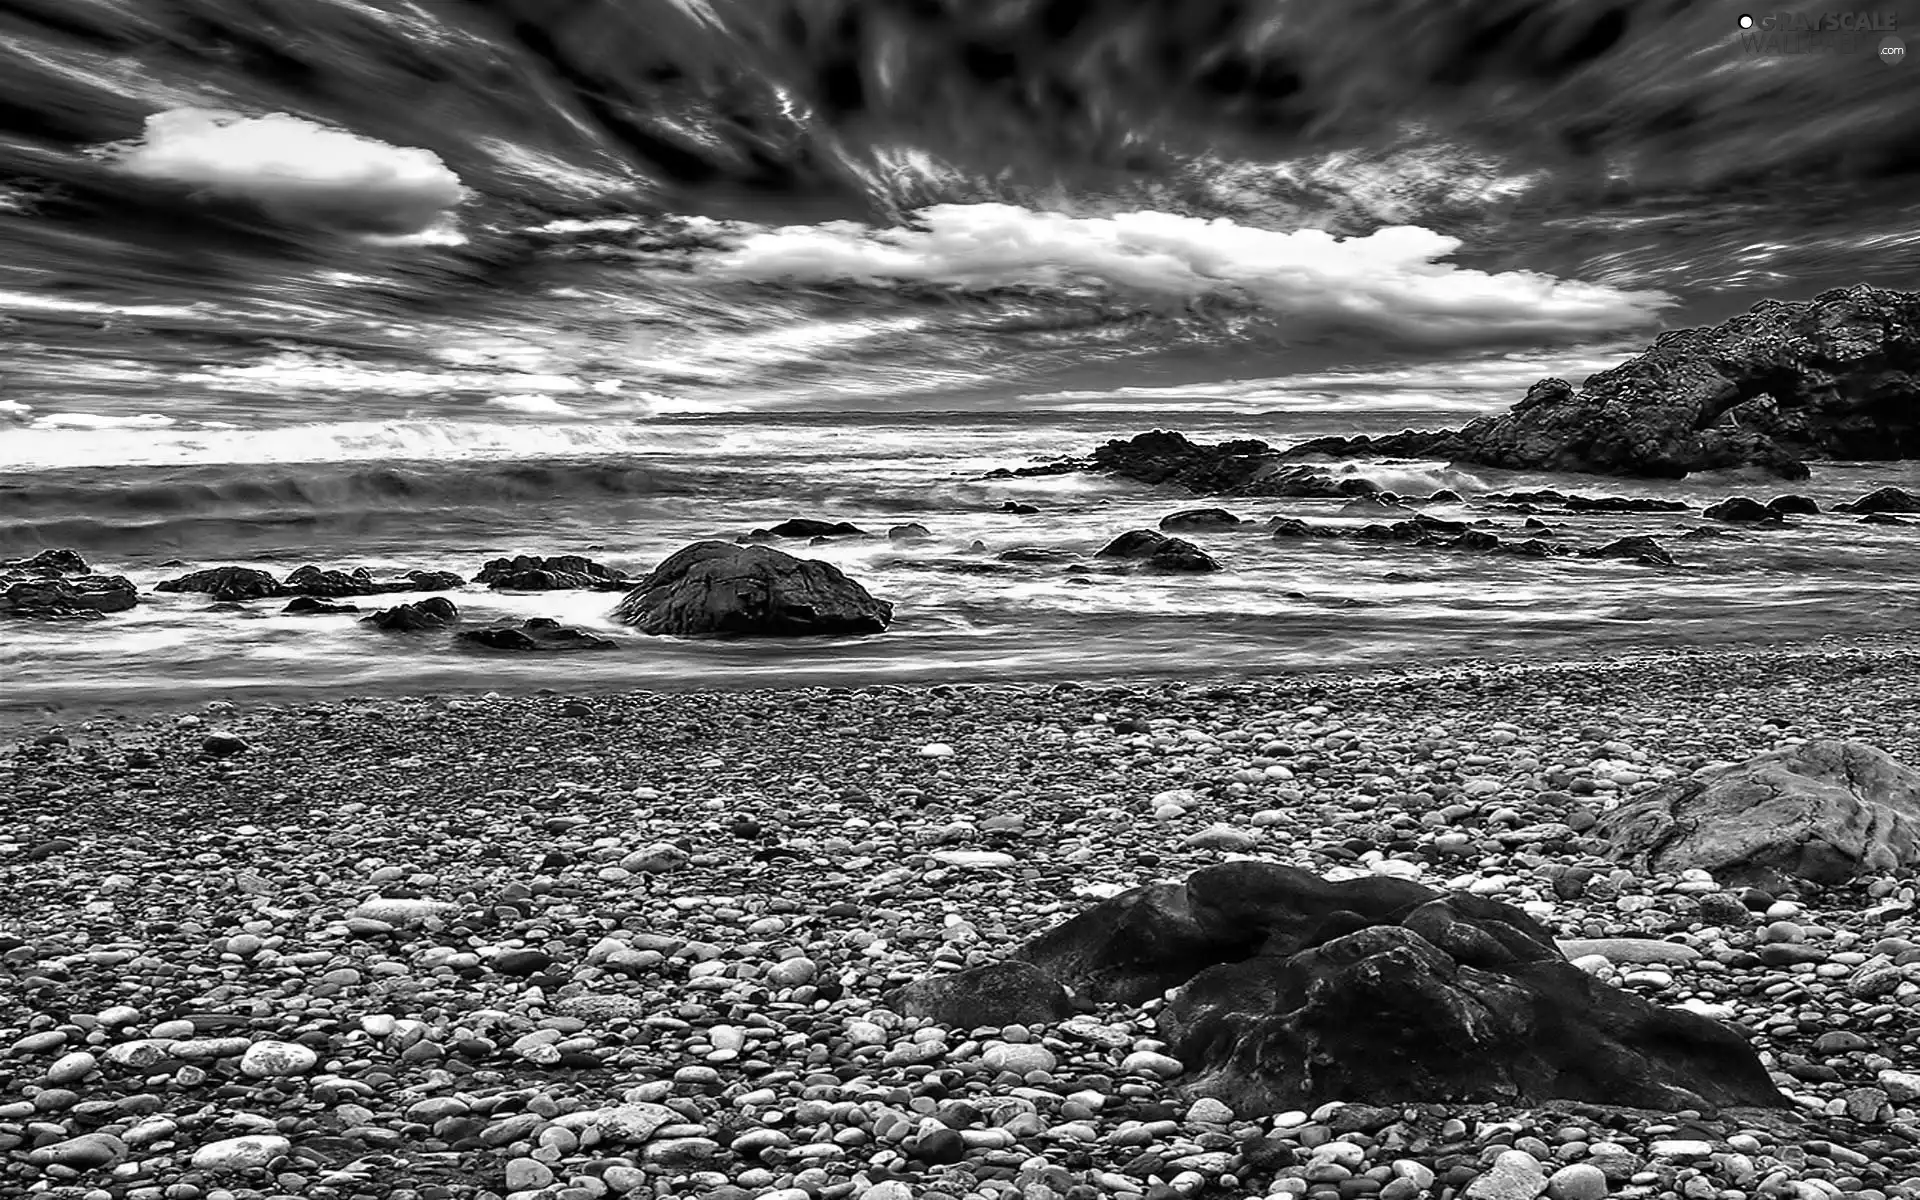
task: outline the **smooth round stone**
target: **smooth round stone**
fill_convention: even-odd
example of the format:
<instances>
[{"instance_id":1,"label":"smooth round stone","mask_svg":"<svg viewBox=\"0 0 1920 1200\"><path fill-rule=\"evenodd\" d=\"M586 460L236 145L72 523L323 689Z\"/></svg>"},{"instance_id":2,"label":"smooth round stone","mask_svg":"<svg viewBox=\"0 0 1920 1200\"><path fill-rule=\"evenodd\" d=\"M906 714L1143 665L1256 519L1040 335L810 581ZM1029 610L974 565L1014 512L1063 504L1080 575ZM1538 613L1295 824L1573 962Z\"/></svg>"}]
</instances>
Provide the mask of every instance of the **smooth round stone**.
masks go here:
<instances>
[{"instance_id":1,"label":"smooth round stone","mask_svg":"<svg viewBox=\"0 0 1920 1200\"><path fill-rule=\"evenodd\" d=\"M55 1165L83 1171L105 1167L116 1162L126 1154L128 1145L119 1138L105 1133L89 1133L36 1149L29 1156L29 1162L36 1166Z\"/></svg>"},{"instance_id":2,"label":"smooth round stone","mask_svg":"<svg viewBox=\"0 0 1920 1200\"><path fill-rule=\"evenodd\" d=\"M1051 1073L1057 1066L1056 1056L1043 1046L1031 1043L1021 1044L996 1043L989 1046L982 1055L982 1062L989 1070L1024 1076L1037 1071Z\"/></svg>"},{"instance_id":3,"label":"smooth round stone","mask_svg":"<svg viewBox=\"0 0 1920 1200\"><path fill-rule=\"evenodd\" d=\"M63 1086L81 1081L94 1072L99 1064L94 1055L85 1051L74 1051L60 1057L49 1068L45 1077L48 1084Z\"/></svg>"},{"instance_id":4,"label":"smooth round stone","mask_svg":"<svg viewBox=\"0 0 1920 1200\"><path fill-rule=\"evenodd\" d=\"M810 958L796 957L783 960L772 965L766 971L767 982L778 987L797 987L811 982L817 974L818 967Z\"/></svg>"},{"instance_id":5,"label":"smooth round stone","mask_svg":"<svg viewBox=\"0 0 1920 1200\"><path fill-rule=\"evenodd\" d=\"M1604 1172L1588 1163L1573 1163L1559 1168L1548 1178L1547 1193L1549 1200L1604 1200L1610 1193L1610 1186Z\"/></svg>"},{"instance_id":6,"label":"smooth round stone","mask_svg":"<svg viewBox=\"0 0 1920 1200\"><path fill-rule=\"evenodd\" d=\"M548 1165L532 1158L522 1158L511 1159L506 1168L505 1183L509 1192L530 1191L545 1187L555 1181L554 1173Z\"/></svg>"},{"instance_id":7,"label":"smooth round stone","mask_svg":"<svg viewBox=\"0 0 1920 1200\"><path fill-rule=\"evenodd\" d=\"M1195 1124L1222 1125L1231 1124L1235 1119L1235 1114L1229 1106L1219 1100L1209 1097L1204 1097L1195 1101L1189 1108L1185 1116L1186 1123Z\"/></svg>"},{"instance_id":8,"label":"smooth round stone","mask_svg":"<svg viewBox=\"0 0 1920 1200\"><path fill-rule=\"evenodd\" d=\"M247 1135L214 1142L202 1147L193 1154L191 1164L196 1170L211 1171L239 1171L265 1168L275 1159L290 1153L291 1143L288 1138L276 1135Z\"/></svg>"},{"instance_id":9,"label":"smooth round stone","mask_svg":"<svg viewBox=\"0 0 1920 1200\"><path fill-rule=\"evenodd\" d=\"M1136 1051L1126 1056L1121 1065L1121 1071L1126 1074L1145 1075L1161 1079L1172 1078L1184 1073L1185 1067L1180 1061L1167 1055L1152 1051Z\"/></svg>"},{"instance_id":10,"label":"smooth round stone","mask_svg":"<svg viewBox=\"0 0 1920 1200\"><path fill-rule=\"evenodd\" d=\"M240 1067L242 1074L254 1079L283 1078L302 1075L313 1070L319 1061L315 1050L301 1044L275 1041L262 1041L251 1044L241 1058Z\"/></svg>"},{"instance_id":11,"label":"smooth round stone","mask_svg":"<svg viewBox=\"0 0 1920 1200\"><path fill-rule=\"evenodd\" d=\"M932 852L931 857L945 865L966 868L1003 868L1015 866L1018 861L1013 855L998 851L974 850L947 850Z\"/></svg>"},{"instance_id":12,"label":"smooth round stone","mask_svg":"<svg viewBox=\"0 0 1920 1200\"><path fill-rule=\"evenodd\" d=\"M1591 955L1600 955L1615 963L1642 965L1684 965L1697 961L1702 953L1692 947L1658 940L1630 938L1562 939L1557 944L1562 953L1572 961Z\"/></svg>"},{"instance_id":13,"label":"smooth round stone","mask_svg":"<svg viewBox=\"0 0 1920 1200\"><path fill-rule=\"evenodd\" d=\"M922 746L919 751L921 757L936 759L949 758L954 757L955 749L950 745L942 743L930 743Z\"/></svg>"},{"instance_id":14,"label":"smooth round stone","mask_svg":"<svg viewBox=\"0 0 1920 1200\"><path fill-rule=\"evenodd\" d=\"M1472 1180L1462 1194L1470 1200L1535 1200L1546 1187L1547 1178L1538 1160L1524 1151L1510 1150L1500 1153L1490 1168Z\"/></svg>"}]
</instances>

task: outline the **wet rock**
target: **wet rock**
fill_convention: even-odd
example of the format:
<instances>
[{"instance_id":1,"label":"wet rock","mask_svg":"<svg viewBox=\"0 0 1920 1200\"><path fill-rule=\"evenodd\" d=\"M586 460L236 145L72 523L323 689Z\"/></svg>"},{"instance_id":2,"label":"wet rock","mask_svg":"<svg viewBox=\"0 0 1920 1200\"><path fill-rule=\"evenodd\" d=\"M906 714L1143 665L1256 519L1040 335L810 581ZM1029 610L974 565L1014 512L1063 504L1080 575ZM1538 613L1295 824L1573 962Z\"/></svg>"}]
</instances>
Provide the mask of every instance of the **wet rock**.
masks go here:
<instances>
[{"instance_id":1,"label":"wet rock","mask_svg":"<svg viewBox=\"0 0 1920 1200\"><path fill-rule=\"evenodd\" d=\"M1078 561L1082 556L1075 552L1059 549L1040 547L1017 547L995 554L996 561L1043 564L1064 563Z\"/></svg>"},{"instance_id":2,"label":"wet rock","mask_svg":"<svg viewBox=\"0 0 1920 1200\"><path fill-rule=\"evenodd\" d=\"M888 531L888 539L895 544L907 544L929 540L934 536L924 524L913 522L892 526Z\"/></svg>"},{"instance_id":3,"label":"wet rock","mask_svg":"<svg viewBox=\"0 0 1920 1200\"><path fill-rule=\"evenodd\" d=\"M362 611L357 605L332 603L315 597L302 595L294 597L281 611L290 615L332 615L356 613Z\"/></svg>"},{"instance_id":4,"label":"wet rock","mask_svg":"<svg viewBox=\"0 0 1920 1200\"><path fill-rule=\"evenodd\" d=\"M1600 547L1579 550L1580 557L1625 559L1651 565L1670 566L1676 565L1670 553L1654 537L1646 535L1631 535L1616 539Z\"/></svg>"},{"instance_id":5,"label":"wet rock","mask_svg":"<svg viewBox=\"0 0 1920 1200\"><path fill-rule=\"evenodd\" d=\"M266 1168L276 1160L290 1153L292 1147L289 1138L276 1135L247 1135L212 1142L195 1151L191 1160L194 1169L213 1172L254 1170Z\"/></svg>"},{"instance_id":6,"label":"wet rock","mask_svg":"<svg viewBox=\"0 0 1920 1200\"><path fill-rule=\"evenodd\" d=\"M40 551L25 559L0 559L0 573L17 573L47 576L72 575L86 575L91 573L91 568L79 552L64 548L53 548Z\"/></svg>"},{"instance_id":7,"label":"wet rock","mask_svg":"<svg viewBox=\"0 0 1920 1200\"><path fill-rule=\"evenodd\" d=\"M1821 511L1818 503L1810 497L1797 494L1785 494L1768 501L1766 507L1781 515L1816 515Z\"/></svg>"},{"instance_id":8,"label":"wet rock","mask_svg":"<svg viewBox=\"0 0 1920 1200\"><path fill-rule=\"evenodd\" d=\"M1159 528L1164 531L1234 527L1242 523L1241 518L1222 508L1197 508L1178 511L1161 518Z\"/></svg>"},{"instance_id":9,"label":"wet rock","mask_svg":"<svg viewBox=\"0 0 1920 1200\"><path fill-rule=\"evenodd\" d=\"M1172 573L1207 572L1218 570L1220 566L1214 559L1192 543L1151 530L1141 529L1121 534L1096 553L1096 557L1137 562L1144 570Z\"/></svg>"},{"instance_id":10,"label":"wet rock","mask_svg":"<svg viewBox=\"0 0 1920 1200\"><path fill-rule=\"evenodd\" d=\"M1783 514L1778 510L1747 497L1734 497L1709 506L1701 513L1705 518L1734 523L1757 524L1782 524Z\"/></svg>"},{"instance_id":11,"label":"wet rock","mask_svg":"<svg viewBox=\"0 0 1920 1200\"><path fill-rule=\"evenodd\" d=\"M406 632L422 632L446 629L459 620L459 610L449 599L435 596L418 602L408 603L381 610L360 620L361 624L387 631Z\"/></svg>"},{"instance_id":12,"label":"wet rock","mask_svg":"<svg viewBox=\"0 0 1920 1200\"><path fill-rule=\"evenodd\" d=\"M865 531L848 522L835 522L806 518L793 518L772 526L766 532L775 538L858 537L870 536Z\"/></svg>"},{"instance_id":13,"label":"wet rock","mask_svg":"<svg viewBox=\"0 0 1920 1200\"><path fill-rule=\"evenodd\" d=\"M616 641L577 627L563 625L553 618L535 617L516 623L509 619L503 619L485 628L462 631L457 636L458 640L491 649L520 652L563 652L610 649L618 647Z\"/></svg>"},{"instance_id":14,"label":"wet rock","mask_svg":"<svg viewBox=\"0 0 1920 1200\"><path fill-rule=\"evenodd\" d=\"M496 590L531 591L573 589L598 590L624 590L635 582L622 572L579 555L540 556L518 555L512 558L500 558L486 562L473 580Z\"/></svg>"},{"instance_id":15,"label":"wet rock","mask_svg":"<svg viewBox=\"0 0 1920 1200\"><path fill-rule=\"evenodd\" d=\"M1881 488L1850 502L1844 502L1835 506L1835 511L1854 513L1894 513L1911 514L1920 513L1920 496L1898 487L1889 486Z\"/></svg>"},{"instance_id":16,"label":"wet rock","mask_svg":"<svg viewBox=\"0 0 1920 1200\"><path fill-rule=\"evenodd\" d=\"M1773 886L1798 880L1835 884L1920 864L1920 774L1865 743L1828 739L1767 753L1731 766L1705 770L1635 798L1603 817L1593 832L1609 841L1612 856L1647 870L1678 871L1699 867L1725 882Z\"/></svg>"},{"instance_id":17,"label":"wet rock","mask_svg":"<svg viewBox=\"0 0 1920 1200\"><path fill-rule=\"evenodd\" d=\"M645 633L690 636L791 636L865 634L884 632L893 617L893 605L875 598L831 563L797 558L769 547L710 541L690 545L670 556L638 583L614 611L614 618Z\"/></svg>"},{"instance_id":18,"label":"wet rock","mask_svg":"<svg viewBox=\"0 0 1920 1200\"><path fill-rule=\"evenodd\" d=\"M174 593L189 592L206 593L212 600L226 602L246 601L280 596L286 593L279 581L267 571L236 566L224 566L195 572L155 584L155 591Z\"/></svg>"},{"instance_id":19,"label":"wet rock","mask_svg":"<svg viewBox=\"0 0 1920 1200\"><path fill-rule=\"evenodd\" d=\"M138 602L137 587L125 577L88 574L65 576L0 572L0 614L31 618L56 619L69 617L92 618L133 608Z\"/></svg>"}]
</instances>

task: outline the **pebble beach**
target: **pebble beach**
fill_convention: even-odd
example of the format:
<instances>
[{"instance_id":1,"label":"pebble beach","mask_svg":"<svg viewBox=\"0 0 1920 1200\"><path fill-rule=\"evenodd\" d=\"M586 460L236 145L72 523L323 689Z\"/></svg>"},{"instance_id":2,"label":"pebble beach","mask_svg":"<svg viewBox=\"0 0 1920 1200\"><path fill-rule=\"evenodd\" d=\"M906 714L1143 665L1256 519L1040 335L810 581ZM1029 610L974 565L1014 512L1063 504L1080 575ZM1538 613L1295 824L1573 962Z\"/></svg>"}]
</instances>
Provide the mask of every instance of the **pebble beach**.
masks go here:
<instances>
[{"instance_id":1,"label":"pebble beach","mask_svg":"<svg viewBox=\"0 0 1920 1200\"><path fill-rule=\"evenodd\" d=\"M1911 690L1920 648L1839 641L1766 651L1691 651L1550 667L1484 662L1380 674L1291 674L1261 682L827 688L780 691L449 697L233 707L25 728L0 745L0 791L13 798L0 858L0 1194L82 1200L585 1200L624 1195L735 1200L1169 1200L1190 1196L1666 1198L1920 1196L1920 947L1911 873L1781 896L1721 887L1703 872L1645 878L1611 864L1586 832L1609 804L1695 769L1819 737L1855 738L1920 762ZM1508 900L1547 923L1579 965L1654 999L1738 1024L1791 1102L1778 1110L1660 1113L1569 1102L1550 1107L1340 1104L1268 1116L1189 1096L1146 1008L1097 1008L1049 1026L953 1029L902 1018L884 1003L890 989L928 974L993 961L1102 896L1241 855L1336 875L1383 872Z\"/></svg>"}]
</instances>

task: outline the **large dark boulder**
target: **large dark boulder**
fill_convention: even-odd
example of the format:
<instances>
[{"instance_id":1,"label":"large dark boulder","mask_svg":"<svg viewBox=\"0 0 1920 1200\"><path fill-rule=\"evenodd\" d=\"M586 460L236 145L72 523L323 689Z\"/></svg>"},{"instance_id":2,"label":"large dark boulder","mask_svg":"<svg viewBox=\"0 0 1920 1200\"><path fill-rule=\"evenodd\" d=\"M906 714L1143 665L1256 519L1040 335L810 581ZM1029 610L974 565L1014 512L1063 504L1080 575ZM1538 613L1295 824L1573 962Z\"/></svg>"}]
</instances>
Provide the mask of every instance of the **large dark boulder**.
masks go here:
<instances>
[{"instance_id":1,"label":"large dark boulder","mask_svg":"<svg viewBox=\"0 0 1920 1200\"><path fill-rule=\"evenodd\" d=\"M1801 880L1829 884L1920 865L1920 774L1874 747L1860 742L1821 740L1757 756L1742 763L1699 772L1633 798L1601 818L1593 833L1608 840L1614 857L1644 870L1675 873L1690 868L1708 869L1719 881L1772 887Z\"/></svg>"},{"instance_id":2,"label":"large dark boulder","mask_svg":"<svg viewBox=\"0 0 1920 1200\"><path fill-rule=\"evenodd\" d=\"M1797 494L1785 494L1774 498L1767 503L1768 508L1783 515L1818 515L1821 510L1817 501L1810 497Z\"/></svg>"},{"instance_id":3,"label":"large dark boulder","mask_svg":"<svg viewBox=\"0 0 1920 1200\"><path fill-rule=\"evenodd\" d=\"M1563 1099L1673 1110L1784 1103L1743 1035L1706 1017L1663 1007L1599 981L1566 961L1546 928L1514 906L1381 876L1332 881L1280 864L1243 861L1198 870L1182 884L1150 884L1098 903L1021 947L1012 957L1088 1002L1136 1004L1177 988L1159 1015L1159 1033L1186 1068L1191 1093L1220 1097L1242 1115L1325 1103L1502 1102L1535 1105Z\"/></svg>"},{"instance_id":4,"label":"large dark boulder","mask_svg":"<svg viewBox=\"0 0 1920 1200\"><path fill-rule=\"evenodd\" d=\"M1334 478L1325 467L1284 463L1277 449L1257 439L1240 439L1215 444L1195 443L1179 432L1157 430L1104 444L1078 466L1149 484L1175 484L1198 494L1306 498L1335 498L1377 492L1379 486L1359 477Z\"/></svg>"},{"instance_id":5,"label":"large dark boulder","mask_svg":"<svg viewBox=\"0 0 1920 1200\"><path fill-rule=\"evenodd\" d=\"M198 571L156 584L154 590L171 593L197 592L206 594L215 601L234 602L276 597L287 594L279 581L267 571L230 565Z\"/></svg>"},{"instance_id":6,"label":"large dark boulder","mask_svg":"<svg viewBox=\"0 0 1920 1200\"><path fill-rule=\"evenodd\" d=\"M617 648L617 642L577 627L567 626L552 618L534 617L518 623L507 617L487 627L464 631L457 635L458 640L490 649L520 652L565 652Z\"/></svg>"},{"instance_id":7,"label":"large dark boulder","mask_svg":"<svg viewBox=\"0 0 1920 1200\"><path fill-rule=\"evenodd\" d=\"M1807 302L1763 301L1720 326L1665 332L1646 352L1617 367L1589 376L1577 391L1561 380L1541 380L1507 413L1477 420L1458 430L1367 438L1317 439L1289 449L1290 457L1324 454L1435 457L1506 469L1671 478L1714 469L1760 467L1787 479L1806 478L1808 459L1889 460L1920 456L1920 293L1858 285L1821 293Z\"/></svg>"},{"instance_id":8,"label":"large dark boulder","mask_svg":"<svg viewBox=\"0 0 1920 1200\"><path fill-rule=\"evenodd\" d=\"M632 586L633 580L624 573L579 555L540 556L518 555L510 559L501 558L488 561L475 576L475 581L497 590L532 591L571 589L602 590L621 590Z\"/></svg>"},{"instance_id":9,"label":"large dark boulder","mask_svg":"<svg viewBox=\"0 0 1920 1200\"><path fill-rule=\"evenodd\" d=\"M875 598L832 564L793 556L767 546L703 540L673 553L637 584L614 610L614 618L645 633L690 636L792 636L882 633L891 621L892 604Z\"/></svg>"},{"instance_id":10,"label":"large dark boulder","mask_svg":"<svg viewBox=\"0 0 1920 1200\"><path fill-rule=\"evenodd\" d=\"M306 565L290 573L282 585L286 593L329 599L377 594L388 591L410 590L411 583L381 583L374 580L370 572L364 567L346 571Z\"/></svg>"},{"instance_id":11,"label":"large dark boulder","mask_svg":"<svg viewBox=\"0 0 1920 1200\"><path fill-rule=\"evenodd\" d=\"M1121 534L1096 553L1096 557L1136 562L1144 570L1167 573L1209 572L1219 569L1219 563L1196 545L1179 538L1170 537L1157 531L1141 529Z\"/></svg>"}]
</instances>

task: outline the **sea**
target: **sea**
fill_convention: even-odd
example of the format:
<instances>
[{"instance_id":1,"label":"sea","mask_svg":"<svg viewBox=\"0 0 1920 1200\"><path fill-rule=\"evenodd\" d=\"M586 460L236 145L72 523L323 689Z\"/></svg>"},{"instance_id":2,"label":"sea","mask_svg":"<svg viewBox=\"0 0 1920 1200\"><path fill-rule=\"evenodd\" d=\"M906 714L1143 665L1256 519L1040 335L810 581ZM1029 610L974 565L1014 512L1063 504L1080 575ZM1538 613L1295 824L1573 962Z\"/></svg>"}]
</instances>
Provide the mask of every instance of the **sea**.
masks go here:
<instances>
[{"instance_id":1,"label":"sea","mask_svg":"<svg viewBox=\"0 0 1920 1200\"><path fill-rule=\"evenodd\" d=\"M1530 63L1426 41L1375 99L1279 138L1253 82L1199 111L1156 103L1178 79L1062 72L1062 46L1098 27L1124 61L1151 17L1070 5L581 3L565 21L533 5L319 1L307 6L77 1L11 6L0 22L0 333L0 559L65 546L143 589L138 607L100 620L0 624L0 710L16 713L351 695L1267 676L1488 658L1581 659L1672 646L1770 645L1910 628L1920 533L1828 512L1771 530L1714 528L1697 510L1720 497L1797 491L1828 505L1886 485L1920 488L1913 463L1823 463L1798 484L1723 475L1657 482L1504 473L1433 462L1357 461L1333 467L1412 497L1450 488L1466 501L1427 509L1517 530L1520 515L1472 503L1487 491L1534 488L1685 500L1690 513L1580 515L1561 523L1578 543L1653 532L1678 565L1486 556L1349 540L1272 540L1263 522L1277 514L1356 525L1335 500L1214 500L1089 473L990 478L1151 429L1265 441L1449 426L1510 406L1540 377L1580 379L1635 355L1659 332L1862 281L1900 287L1920 281L1920 208L1909 172L1917 91L1880 62L1757 58L1699 6L1640 17L1613 38L1569 5L1517 5ZM578 553L637 574L695 539L732 539L793 516L849 521L880 536L786 548L833 563L896 608L891 629L861 638L701 641L639 635L611 620L617 593L454 591L465 624L547 615L617 640L612 652L519 656L317 616L151 591L160 580L215 565L475 571L498 555ZM1180 509L1217 502L1248 523L1192 535L1224 568L1192 577L1089 573L995 558L1018 546L1091 552ZM1192 36L1255 58L1280 51L1229 22ZM1051 72L1081 92L1018 100L1007 81ZM1367 39L1327 46L1381 78ZM983 60L981 21L1021 52ZM1306 69L1295 95L1345 95ZM912 521L933 536L895 543L886 531Z\"/></svg>"}]
</instances>

